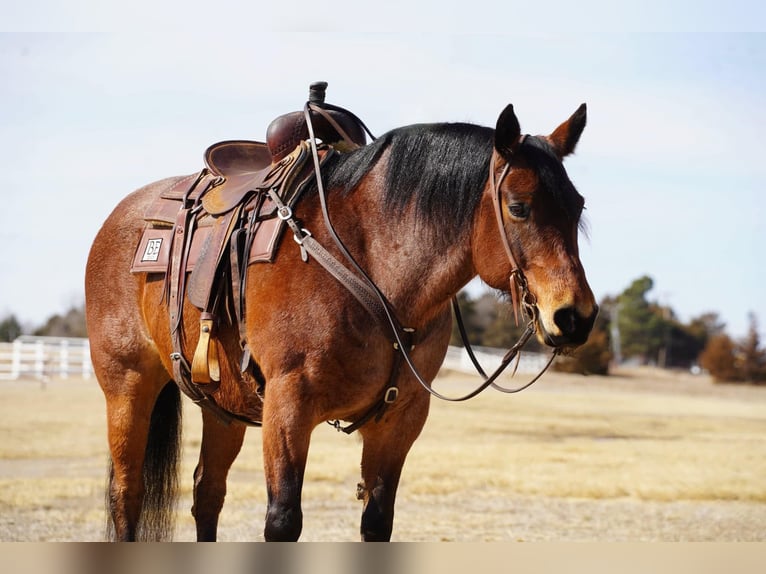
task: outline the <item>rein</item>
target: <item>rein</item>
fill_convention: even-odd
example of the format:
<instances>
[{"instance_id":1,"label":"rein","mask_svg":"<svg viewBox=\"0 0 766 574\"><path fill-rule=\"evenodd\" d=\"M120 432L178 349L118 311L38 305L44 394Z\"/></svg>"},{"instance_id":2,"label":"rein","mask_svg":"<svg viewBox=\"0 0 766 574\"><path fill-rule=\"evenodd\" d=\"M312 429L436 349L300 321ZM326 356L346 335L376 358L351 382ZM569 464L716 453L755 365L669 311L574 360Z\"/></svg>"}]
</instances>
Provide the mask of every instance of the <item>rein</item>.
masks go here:
<instances>
[{"instance_id":1,"label":"rein","mask_svg":"<svg viewBox=\"0 0 766 574\"><path fill-rule=\"evenodd\" d=\"M294 219L291 212L284 212L284 219L289 225L306 261L309 254L348 289L379 322L390 327L394 349L401 351L395 357L390 378L381 400L357 421L345 427L341 426L340 421L329 422L340 431L350 434L374 417L378 420L386 409L398 396L397 378L399 366L402 358L420 385L434 397L451 402L463 402L476 396L491 386L497 390L506 393L517 393L534 384L546 371L559 352L555 349L551 358L541 372L529 382L517 388L506 388L498 385L494 382L505 370L536 330L535 323L537 315L536 301L517 262L505 231L500 190L500 185L511 169L507 161L496 182L495 168L499 154L493 150L489 176L491 191L500 234L512 268L509 279L515 319L518 326L519 312L524 313L529 319L525 331L519 339L505 354L499 366L489 377L477 360L468 340L456 296L451 299L462 340L471 360L478 372L486 380L474 390L463 396L453 397L444 395L435 390L422 378L409 353L413 347L414 329L402 327L395 315L392 305L370 277L354 258L338 235L331 221L321 174L319 153L311 116L313 111L328 117L322 108L344 110L323 102L310 101L305 104L304 109L318 192L325 226L339 251L356 272L352 272L317 242L308 231L300 227ZM374 136L363 122L351 114L374 140ZM341 129L339 132L347 144L355 146Z\"/></svg>"}]
</instances>

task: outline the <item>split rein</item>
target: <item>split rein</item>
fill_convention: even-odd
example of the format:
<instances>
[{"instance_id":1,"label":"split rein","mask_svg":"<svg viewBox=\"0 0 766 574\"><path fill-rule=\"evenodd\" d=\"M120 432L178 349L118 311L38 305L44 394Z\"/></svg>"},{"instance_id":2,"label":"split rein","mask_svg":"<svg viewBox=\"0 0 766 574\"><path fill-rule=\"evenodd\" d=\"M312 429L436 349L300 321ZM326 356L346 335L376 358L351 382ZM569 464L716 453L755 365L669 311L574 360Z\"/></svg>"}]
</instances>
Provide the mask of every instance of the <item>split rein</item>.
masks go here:
<instances>
[{"instance_id":1,"label":"split rein","mask_svg":"<svg viewBox=\"0 0 766 574\"><path fill-rule=\"evenodd\" d=\"M513 375L518 367L519 353L525 344L536 331L537 308L535 298L528 289L526 279L516 261L505 231L500 192L500 185L510 169L506 162L499 179L495 179L495 167L498 157L497 152L493 151L489 174L491 190L500 234L511 265L510 286L515 318L518 326L519 307L528 320L525 330L517 342L506 352L499 366L491 375L487 375L477 359L469 342L456 296L451 299L460 334L466 350L477 372L484 378L484 382L470 393L457 397L446 396L433 389L423 378L414 364L411 355L413 329L403 328L397 320L391 304L369 276L353 257L337 234L330 218L326 195L321 176L318 148L312 121L312 111L326 118L346 142L353 143L344 131L324 109L339 110L352 116L374 141L374 136L363 122L349 111L323 102L319 105L309 100L304 108L319 198L326 227L335 244L356 274L344 273L342 278L338 276L338 268L344 266L311 239L306 230L293 228L296 242L304 249L304 243L310 242L312 247L309 251L317 261L341 281L375 318L389 326L393 334L393 347L397 349L420 385L434 397L451 402L461 402L473 398L490 387L504 393L517 393L531 386L545 373L559 352L556 348L546 365L532 380L516 388L504 388L495 382L513 360L517 359ZM391 380L386 388L382 404L383 408L394 401L398 393L395 380L399 360L395 358ZM333 426L348 433L358 428L378 411L377 406L360 420L343 429L338 421L330 422ZM328 265L328 260L332 260L334 264Z\"/></svg>"}]
</instances>

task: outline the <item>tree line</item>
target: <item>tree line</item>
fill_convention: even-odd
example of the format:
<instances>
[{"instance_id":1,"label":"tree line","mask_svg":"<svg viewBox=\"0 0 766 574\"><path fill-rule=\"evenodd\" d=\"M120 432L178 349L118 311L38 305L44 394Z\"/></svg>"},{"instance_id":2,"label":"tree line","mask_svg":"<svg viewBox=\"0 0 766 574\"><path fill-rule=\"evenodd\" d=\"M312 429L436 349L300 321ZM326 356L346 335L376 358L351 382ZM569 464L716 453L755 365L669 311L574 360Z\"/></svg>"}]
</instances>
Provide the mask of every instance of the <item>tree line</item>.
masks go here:
<instances>
[{"instance_id":1,"label":"tree line","mask_svg":"<svg viewBox=\"0 0 766 574\"><path fill-rule=\"evenodd\" d=\"M766 351L760 342L757 317L751 313L748 334L741 340L734 340L725 331L725 325L716 312L706 312L683 323L671 307L650 299L649 295L655 284L650 276L636 278L621 294L605 297L600 303L600 312L588 341L571 355L556 361L555 368L563 371L607 375L611 366L626 363L684 369L705 369L717 382L744 382L760 384L766 383ZM459 297L471 344L508 348L518 339L524 327L514 327L509 305L491 293L486 293L473 300L462 292ZM453 326L452 345L462 345L458 330Z\"/></svg>"},{"instance_id":2,"label":"tree line","mask_svg":"<svg viewBox=\"0 0 766 574\"><path fill-rule=\"evenodd\" d=\"M706 312L685 323L680 321L671 307L650 299L649 295L655 284L650 276L636 278L621 294L605 297L600 303L600 312L588 341L571 355L559 358L554 366L563 371L607 375L611 366L626 362L645 365L655 365L663 368L706 369L718 382L742 382L766 384L766 351L760 342L757 317L751 313L748 334L741 340L732 339L725 331L725 325L716 312ZM525 325L515 325L510 303L493 292L485 292L474 299L464 290L458 296L465 328L472 345L509 349L522 335ZM48 336L87 337L83 306L72 306L67 312L51 316L44 324L30 331L32 335ZM0 320L0 341L11 341L25 332L14 314ZM457 324L453 321L451 345L463 346ZM524 349L532 351L544 351L542 346L533 338Z\"/></svg>"},{"instance_id":3,"label":"tree line","mask_svg":"<svg viewBox=\"0 0 766 574\"><path fill-rule=\"evenodd\" d=\"M87 331L85 320L84 306L73 306L63 314L54 314L42 325L31 329L23 327L15 315L11 314L0 320L0 342L11 342L24 333L39 336L74 337L87 337Z\"/></svg>"}]
</instances>

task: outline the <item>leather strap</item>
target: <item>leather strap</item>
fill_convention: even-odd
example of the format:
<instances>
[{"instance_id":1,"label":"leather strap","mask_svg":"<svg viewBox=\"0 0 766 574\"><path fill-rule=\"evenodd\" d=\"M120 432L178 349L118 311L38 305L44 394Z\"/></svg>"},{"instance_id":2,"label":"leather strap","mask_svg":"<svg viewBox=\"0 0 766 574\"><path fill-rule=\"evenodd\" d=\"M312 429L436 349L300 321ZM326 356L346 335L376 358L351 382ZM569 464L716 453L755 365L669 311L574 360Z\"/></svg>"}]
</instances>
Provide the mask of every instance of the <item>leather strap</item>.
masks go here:
<instances>
[{"instance_id":1,"label":"leather strap","mask_svg":"<svg viewBox=\"0 0 766 574\"><path fill-rule=\"evenodd\" d=\"M316 182L325 226L333 241L347 262L351 264L357 276L357 281L365 284L364 290L373 294L385 318L383 325L390 326L396 344L402 346L406 331L399 323L390 304L383 293L351 254L337 233L332 223L329 212L325 190L322 181L319 156L311 118L310 109L311 104L307 102L304 111L310 136L309 140L314 163Z\"/></svg>"},{"instance_id":2,"label":"leather strap","mask_svg":"<svg viewBox=\"0 0 766 574\"><path fill-rule=\"evenodd\" d=\"M221 286L216 274L226 250L225 247L239 221L242 205L238 205L225 213L216 217L212 229L201 248L196 265L189 278L186 293L189 301L199 309L205 310L210 308L215 289Z\"/></svg>"},{"instance_id":3,"label":"leather strap","mask_svg":"<svg viewBox=\"0 0 766 574\"><path fill-rule=\"evenodd\" d=\"M186 282L186 266L192 235L190 228L194 224L190 208L181 208L177 215L172 242L170 262L170 276L168 296L171 332L179 331L182 321L183 294Z\"/></svg>"},{"instance_id":4,"label":"leather strap","mask_svg":"<svg viewBox=\"0 0 766 574\"><path fill-rule=\"evenodd\" d=\"M313 103L308 103L309 110L319 113L337 132L343 139L346 149L343 151L351 151L359 147L360 147L347 133L333 117L331 114L326 111L320 106Z\"/></svg>"},{"instance_id":5,"label":"leather strap","mask_svg":"<svg viewBox=\"0 0 766 574\"><path fill-rule=\"evenodd\" d=\"M177 214L168 269L166 273L166 289L170 322L170 331L173 350L170 356L172 364L173 377L179 387L195 404L208 409L224 424L228 425L236 421L252 426L261 426L260 422L231 413L217 404L214 398L206 394L192 382L192 367L183 355L183 309L187 262L191 243L195 212L189 199L207 177L207 171L203 170L189 189L184 195L181 208Z\"/></svg>"},{"instance_id":6,"label":"leather strap","mask_svg":"<svg viewBox=\"0 0 766 574\"><path fill-rule=\"evenodd\" d=\"M329 423L339 431L349 435L374 418L375 422L379 422L382 418L389 405L393 403L398 397L399 392L398 385L398 378L402 362L402 353L396 353L393 360L394 362L391 369L388 384L384 392L382 399L372 405L370 409L356 421L344 427L338 419Z\"/></svg>"},{"instance_id":7,"label":"leather strap","mask_svg":"<svg viewBox=\"0 0 766 574\"><path fill-rule=\"evenodd\" d=\"M489 175L490 185L496 219L503 246L512 268L509 278L509 287L511 294L515 323L518 327L519 323L519 285L517 279L522 272L515 258L505 229L502 202L501 185L510 170L510 165L507 161L503 167L499 178L496 182L495 175L497 161L500 156L497 151L493 149Z\"/></svg>"},{"instance_id":8,"label":"leather strap","mask_svg":"<svg viewBox=\"0 0 766 574\"><path fill-rule=\"evenodd\" d=\"M243 229L238 229L232 235L229 247L230 254L231 284L231 293L235 319L239 329L240 345L246 349L246 330L245 325L244 288L246 268L245 246L247 241L247 230ZM242 266L243 256L245 261L245 267Z\"/></svg>"}]
</instances>

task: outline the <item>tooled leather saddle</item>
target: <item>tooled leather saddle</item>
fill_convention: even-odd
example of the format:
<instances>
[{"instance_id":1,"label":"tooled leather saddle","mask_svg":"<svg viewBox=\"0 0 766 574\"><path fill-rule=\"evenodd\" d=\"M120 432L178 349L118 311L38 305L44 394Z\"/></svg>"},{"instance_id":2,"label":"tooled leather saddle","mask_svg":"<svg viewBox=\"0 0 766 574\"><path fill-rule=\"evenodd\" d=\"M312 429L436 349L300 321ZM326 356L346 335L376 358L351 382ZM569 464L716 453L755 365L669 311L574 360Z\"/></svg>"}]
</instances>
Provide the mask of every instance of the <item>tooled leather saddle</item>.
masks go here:
<instances>
[{"instance_id":1,"label":"tooled leather saddle","mask_svg":"<svg viewBox=\"0 0 766 574\"><path fill-rule=\"evenodd\" d=\"M309 131L304 110L279 116L267 128L266 142L239 140L224 141L211 145L204 153L205 166L199 173L173 180L157 197L144 214L146 226L138 244L131 269L132 273L154 273L164 275L166 301L169 311L174 377L179 386L193 401L209 408L226 423L236 418L251 425L259 422L235 416L218 406L211 394L220 380L220 371L215 341L217 325L223 312L234 309L242 350L243 376L251 363L244 330L244 301L246 270L251 263L272 263L286 224L285 210L291 211L310 181L315 167L310 160ZM322 161L337 152L345 152L366 144L365 128L355 115L341 108L323 105L327 83L318 81L310 86L313 135L323 142ZM186 299L200 310L200 335L191 364L183 354L183 306Z\"/></svg>"}]
</instances>

